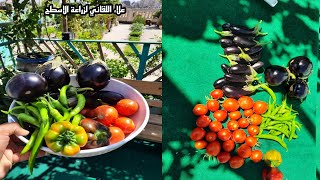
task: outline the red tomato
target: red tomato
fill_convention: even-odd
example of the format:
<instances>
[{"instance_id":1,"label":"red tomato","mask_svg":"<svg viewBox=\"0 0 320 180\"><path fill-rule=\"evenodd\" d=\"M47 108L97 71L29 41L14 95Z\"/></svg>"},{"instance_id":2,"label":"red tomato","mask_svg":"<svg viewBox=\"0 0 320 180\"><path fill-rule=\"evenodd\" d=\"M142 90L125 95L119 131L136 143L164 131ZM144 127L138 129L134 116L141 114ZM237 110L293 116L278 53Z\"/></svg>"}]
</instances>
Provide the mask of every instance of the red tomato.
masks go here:
<instances>
[{"instance_id":1,"label":"red tomato","mask_svg":"<svg viewBox=\"0 0 320 180\"><path fill-rule=\"evenodd\" d=\"M214 99L212 100L208 100L206 105L207 105L208 110L212 112L213 112L217 111L220 107L220 105L218 101Z\"/></svg>"},{"instance_id":2,"label":"red tomato","mask_svg":"<svg viewBox=\"0 0 320 180\"><path fill-rule=\"evenodd\" d=\"M245 141L245 142L248 146L253 147L257 144L257 139L256 138L252 136L248 136Z\"/></svg>"},{"instance_id":3,"label":"red tomato","mask_svg":"<svg viewBox=\"0 0 320 180\"><path fill-rule=\"evenodd\" d=\"M205 137L206 141L211 142L216 140L217 136L215 132L207 132L207 133Z\"/></svg>"},{"instance_id":4,"label":"red tomato","mask_svg":"<svg viewBox=\"0 0 320 180\"><path fill-rule=\"evenodd\" d=\"M202 149L206 148L207 144L208 144L207 141L203 140L198 140L200 141L196 141L194 146L195 146L196 149Z\"/></svg>"},{"instance_id":5,"label":"red tomato","mask_svg":"<svg viewBox=\"0 0 320 180\"><path fill-rule=\"evenodd\" d=\"M199 116L207 114L208 110L206 105L200 104L196 104L193 109L193 114Z\"/></svg>"},{"instance_id":6,"label":"red tomato","mask_svg":"<svg viewBox=\"0 0 320 180\"><path fill-rule=\"evenodd\" d=\"M221 122L215 120L215 121L210 122L209 127L210 130L214 132L219 132L223 127Z\"/></svg>"},{"instance_id":7,"label":"red tomato","mask_svg":"<svg viewBox=\"0 0 320 180\"><path fill-rule=\"evenodd\" d=\"M211 120L209 116L204 115L200 115L202 116L199 116L196 122L196 124L197 126L202 128L206 127L210 124Z\"/></svg>"},{"instance_id":8,"label":"red tomato","mask_svg":"<svg viewBox=\"0 0 320 180\"><path fill-rule=\"evenodd\" d=\"M229 152L233 151L235 147L235 144L233 140L228 140L224 142L223 141L222 147L224 151Z\"/></svg>"},{"instance_id":9,"label":"red tomato","mask_svg":"<svg viewBox=\"0 0 320 180\"><path fill-rule=\"evenodd\" d=\"M260 150L253 150L250 157L251 160L256 163L260 162L262 160L263 154Z\"/></svg>"},{"instance_id":10,"label":"red tomato","mask_svg":"<svg viewBox=\"0 0 320 180\"><path fill-rule=\"evenodd\" d=\"M252 125L260 125L262 121L262 116L258 114L255 114L251 115L249 120Z\"/></svg>"},{"instance_id":11,"label":"red tomato","mask_svg":"<svg viewBox=\"0 0 320 180\"><path fill-rule=\"evenodd\" d=\"M211 90L210 96L215 99L221 99L223 96L224 95L222 90L220 89L216 89L212 91Z\"/></svg>"},{"instance_id":12,"label":"red tomato","mask_svg":"<svg viewBox=\"0 0 320 180\"><path fill-rule=\"evenodd\" d=\"M240 118L238 121L239 127L242 128L247 128L250 123L248 119L246 118Z\"/></svg>"},{"instance_id":13,"label":"red tomato","mask_svg":"<svg viewBox=\"0 0 320 180\"><path fill-rule=\"evenodd\" d=\"M252 109L246 109L248 110L244 110L243 113L245 117L249 117L250 116L254 113Z\"/></svg>"},{"instance_id":14,"label":"red tomato","mask_svg":"<svg viewBox=\"0 0 320 180\"><path fill-rule=\"evenodd\" d=\"M212 142L211 142L207 145L206 149L206 153L211 156L216 156L220 153L221 147L220 143L218 141L214 141Z\"/></svg>"},{"instance_id":15,"label":"red tomato","mask_svg":"<svg viewBox=\"0 0 320 180\"><path fill-rule=\"evenodd\" d=\"M245 142L246 138L246 134L244 130L238 129L240 130L235 130L232 134L232 140L236 143L241 143Z\"/></svg>"},{"instance_id":16,"label":"red tomato","mask_svg":"<svg viewBox=\"0 0 320 180\"><path fill-rule=\"evenodd\" d=\"M221 129L217 134L218 138L223 141L226 141L230 139L231 138L231 134L230 130L226 129Z\"/></svg>"},{"instance_id":17,"label":"red tomato","mask_svg":"<svg viewBox=\"0 0 320 180\"><path fill-rule=\"evenodd\" d=\"M237 169L241 167L241 165L242 167L244 163L244 159L238 156L234 156L230 158L229 163L230 167L234 169Z\"/></svg>"},{"instance_id":18,"label":"red tomato","mask_svg":"<svg viewBox=\"0 0 320 180\"><path fill-rule=\"evenodd\" d=\"M238 157L239 156L243 158L249 158L251 156L252 150L251 152L251 147L247 146L249 145L243 144L239 146L237 150Z\"/></svg>"},{"instance_id":19,"label":"red tomato","mask_svg":"<svg viewBox=\"0 0 320 180\"><path fill-rule=\"evenodd\" d=\"M258 126L256 125L249 125L247 129L248 132L250 136L254 136L258 134L260 130Z\"/></svg>"},{"instance_id":20,"label":"red tomato","mask_svg":"<svg viewBox=\"0 0 320 180\"><path fill-rule=\"evenodd\" d=\"M229 152L220 152L217 156L218 161L221 163L226 163L230 160L231 156Z\"/></svg>"},{"instance_id":21,"label":"red tomato","mask_svg":"<svg viewBox=\"0 0 320 180\"><path fill-rule=\"evenodd\" d=\"M251 97L247 96L243 96L239 98L238 101L241 109L242 108L244 110L251 109L253 107L254 103L253 99Z\"/></svg>"},{"instance_id":22,"label":"red tomato","mask_svg":"<svg viewBox=\"0 0 320 180\"><path fill-rule=\"evenodd\" d=\"M123 130L124 133L127 134L128 134L134 131L135 129L135 125L133 120L127 117L119 117L118 120L117 118L113 124L114 126L118 127Z\"/></svg>"},{"instance_id":23,"label":"red tomato","mask_svg":"<svg viewBox=\"0 0 320 180\"><path fill-rule=\"evenodd\" d=\"M239 103L236 99L232 98L229 98L225 99L222 105L225 110L229 112L237 111L239 108Z\"/></svg>"},{"instance_id":24,"label":"red tomato","mask_svg":"<svg viewBox=\"0 0 320 180\"><path fill-rule=\"evenodd\" d=\"M115 106L115 107L119 113L120 114L124 116L130 116L136 113L137 112L139 107L137 102L133 100L129 99L123 99L119 101L118 102Z\"/></svg>"},{"instance_id":25,"label":"red tomato","mask_svg":"<svg viewBox=\"0 0 320 180\"><path fill-rule=\"evenodd\" d=\"M113 126L111 127L109 127L109 128L111 135L110 139L109 140L110 145L113 144L114 144L121 141L125 138L125 135L123 131L120 128Z\"/></svg>"},{"instance_id":26,"label":"red tomato","mask_svg":"<svg viewBox=\"0 0 320 180\"><path fill-rule=\"evenodd\" d=\"M233 111L235 112L230 112L229 115L228 115L231 120L239 120L237 119L241 118L242 115L241 115L240 111Z\"/></svg>"},{"instance_id":27,"label":"red tomato","mask_svg":"<svg viewBox=\"0 0 320 180\"><path fill-rule=\"evenodd\" d=\"M256 114L264 114L268 109L268 104L266 102L260 101L258 101L254 103L253 110Z\"/></svg>"},{"instance_id":28,"label":"red tomato","mask_svg":"<svg viewBox=\"0 0 320 180\"><path fill-rule=\"evenodd\" d=\"M203 139L206 133L207 132L203 129L198 127L194 129L193 129L192 133L191 131L190 137L193 141L197 141Z\"/></svg>"},{"instance_id":29,"label":"red tomato","mask_svg":"<svg viewBox=\"0 0 320 180\"><path fill-rule=\"evenodd\" d=\"M265 169L264 169L262 173L262 180L283 180L283 175L281 171L279 171L279 169L275 167L269 167Z\"/></svg>"},{"instance_id":30,"label":"red tomato","mask_svg":"<svg viewBox=\"0 0 320 180\"><path fill-rule=\"evenodd\" d=\"M100 122L106 126L109 126L114 123L114 122L118 117L118 112L114 107L107 105L103 105L98 107L94 110L95 114L96 120Z\"/></svg>"},{"instance_id":31,"label":"red tomato","mask_svg":"<svg viewBox=\"0 0 320 180\"><path fill-rule=\"evenodd\" d=\"M82 115L88 118L94 118L95 116L94 109L85 108L81 110L80 113Z\"/></svg>"},{"instance_id":32,"label":"red tomato","mask_svg":"<svg viewBox=\"0 0 320 180\"><path fill-rule=\"evenodd\" d=\"M217 121L222 122L227 118L227 111L223 110L218 110L214 112L213 116Z\"/></svg>"},{"instance_id":33,"label":"red tomato","mask_svg":"<svg viewBox=\"0 0 320 180\"><path fill-rule=\"evenodd\" d=\"M234 131L238 129L239 127L239 126L238 122L234 120L230 120L229 122L228 120L227 127L230 131Z\"/></svg>"}]
</instances>

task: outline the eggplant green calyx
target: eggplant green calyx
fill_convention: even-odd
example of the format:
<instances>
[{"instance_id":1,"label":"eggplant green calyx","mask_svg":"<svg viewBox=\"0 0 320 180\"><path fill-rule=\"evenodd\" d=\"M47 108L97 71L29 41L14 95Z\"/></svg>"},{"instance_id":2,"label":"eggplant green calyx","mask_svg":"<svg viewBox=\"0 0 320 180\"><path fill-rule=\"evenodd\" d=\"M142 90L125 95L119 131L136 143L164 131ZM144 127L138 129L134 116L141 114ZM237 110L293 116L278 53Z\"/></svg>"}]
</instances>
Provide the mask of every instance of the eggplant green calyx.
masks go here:
<instances>
[{"instance_id":1,"label":"eggplant green calyx","mask_svg":"<svg viewBox=\"0 0 320 180\"><path fill-rule=\"evenodd\" d=\"M215 33L219 34L219 35L224 37L227 36L233 36L232 32L230 31L220 31L214 30Z\"/></svg>"}]
</instances>

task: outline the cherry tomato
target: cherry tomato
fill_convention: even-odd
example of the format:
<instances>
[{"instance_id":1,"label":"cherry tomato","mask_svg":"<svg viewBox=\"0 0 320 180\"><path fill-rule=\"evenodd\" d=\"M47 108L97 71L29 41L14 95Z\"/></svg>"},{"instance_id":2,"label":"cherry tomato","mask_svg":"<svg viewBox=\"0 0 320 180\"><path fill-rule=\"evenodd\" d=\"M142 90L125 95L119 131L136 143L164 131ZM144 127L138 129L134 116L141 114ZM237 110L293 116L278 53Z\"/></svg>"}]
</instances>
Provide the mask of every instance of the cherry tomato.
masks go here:
<instances>
[{"instance_id":1,"label":"cherry tomato","mask_svg":"<svg viewBox=\"0 0 320 180\"><path fill-rule=\"evenodd\" d=\"M262 121L262 116L258 114L255 114L251 115L249 120L252 125L260 125Z\"/></svg>"},{"instance_id":2,"label":"cherry tomato","mask_svg":"<svg viewBox=\"0 0 320 180\"><path fill-rule=\"evenodd\" d=\"M251 160L256 163L260 162L262 160L263 154L260 150L253 150L250 157Z\"/></svg>"},{"instance_id":3,"label":"cherry tomato","mask_svg":"<svg viewBox=\"0 0 320 180\"><path fill-rule=\"evenodd\" d=\"M202 149L206 148L207 144L208 144L207 141L203 140L198 140L200 141L196 141L194 145L196 149Z\"/></svg>"},{"instance_id":4,"label":"cherry tomato","mask_svg":"<svg viewBox=\"0 0 320 180\"><path fill-rule=\"evenodd\" d=\"M252 109L246 109L248 110L244 110L243 113L245 117L249 117L250 116L254 113Z\"/></svg>"},{"instance_id":5,"label":"cherry tomato","mask_svg":"<svg viewBox=\"0 0 320 180\"><path fill-rule=\"evenodd\" d=\"M124 133L120 128L113 126L109 127L109 128L111 135L110 139L109 140L110 145L113 144L114 144L121 141L125 138L125 134Z\"/></svg>"},{"instance_id":6,"label":"cherry tomato","mask_svg":"<svg viewBox=\"0 0 320 180\"><path fill-rule=\"evenodd\" d=\"M234 120L230 120L229 122L228 120L227 127L230 131L234 131L238 129L239 127L239 126L238 122Z\"/></svg>"},{"instance_id":7,"label":"cherry tomato","mask_svg":"<svg viewBox=\"0 0 320 180\"><path fill-rule=\"evenodd\" d=\"M254 136L258 134L260 130L258 126L256 125L249 125L247 129L248 132L250 136Z\"/></svg>"},{"instance_id":8,"label":"cherry tomato","mask_svg":"<svg viewBox=\"0 0 320 180\"><path fill-rule=\"evenodd\" d=\"M196 104L193 109L193 114L199 116L207 114L208 110L206 105L200 104Z\"/></svg>"},{"instance_id":9,"label":"cherry tomato","mask_svg":"<svg viewBox=\"0 0 320 180\"><path fill-rule=\"evenodd\" d=\"M241 143L245 142L246 138L246 132L244 130L238 129L240 130L235 130L232 134L232 140L236 143Z\"/></svg>"},{"instance_id":10,"label":"cherry tomato","mask_svg":"<svg viewBox=\"0 0 320 180\"><path fill-rule=\"evenodd\" d=\"M202 116L199 116L196 122L196 125L201 128L207 127L210 123L211 121L210 117L205 115L200 115Z\"/></svg>"},{"instance_id":11,"label":"cherry tomato","mask_svg":"<svg viewBox=\"0 0 320 180\"><path fill-rule=\"evenodd\" d=\"M122 100L118 101L116 105L115 106L115 107L119 113L120 114L124 116L130 116L136 113L137 112L139 107L137 102L133 100L129 99L120 99Z\"/></svg>"},{"instance_id":12,"label":"cherry tomato","mask_svg":"<svg viewBox=\"0 0 320 180\"><path fill-rule=\"evenodd\" d=\"M268 104L266 102L260 101L258 101L254 103L253 110L256 114L263 114L267 111L268 107Z\"/></svg>"},{"instance_id":13,"label":"cherry tomato","mask_svg":"<svg viewBox=\"0 0 320 180\"><path fill-rule=\"evenodd\" d=\"M247 128L250 123L248 119L246 118L240 118L238 121L239 127L242 128Z\"/></svg>"},{"instance_id":14,"label":"cherry tomato","mask_svg":"<svg viewBox=\"0 0 320 180\"><path fill-rule=\"evenodd\" d=\"M241 118L242 115L241 115L240 111L233 111L235 112L230 112L229 115L228 115L231 120L239 120L237 119Z\"/></svg>"},{"instance_id":15,"label":"cherry tomato","mask_svg":"<svg viewBox=\"0 0 320 180\"><path fill-rule=\"evenodd\" d=\"M217 156L218 161L221 163L226 163L230 160L231 156L229 152L220 152Z\"/></svg>"},{"instance_id":16,"label":"cherry tomato","mask_svg":"<svg viewBox=\"0 0 320 180\"><path fill-rule=\"evenodd\" d=\"M214 99L210 100L208 100L206 105L207 105L208 110L212 112L213 112L217 111L220 107L220 105L218 101Z\"/></svg>"},{"instance_id":17,"label":"cherry tomato","mask_svg":"<svg viewBox=\"0 0 320 180\"><path fill-rule=\"evenodd\" d=\"M223 110L218 110L214 112L213 116L217 121L222 122L227 118L227 111Z\"/></svg>"},{"instance_id":18,"label":"cherry tomato","mask_svg":"<svg viewBox=\"0 0 320 180\"><path fill-rule=\"evenodd\" d=\"M206 148L206 152L208 155L215 156L216 156L220 153L221 147L220 143L217 141L212 141L214 142L210 142L207 146Z\"/></svg>"},{"instance_id":19,"label":"cherry tomato","mask_svg":"<svg viewBox=\"0 0 320 180\"><path fill-rule=\"evenodd\" d=\"M230 139L231 138L231 134L230 130L226 129L221 129L217 134L218 138L223 141L226 141Z\"/></svg>"},{"instance_id":20,"label":"cherry tomato","mask_svg":"<svg viewBox=\"0 0 320 180\"><path fill-rule=\"evenodd\" d=\"M205 137L206 141L210 142L215 141L217 137L216 133L211 131L212 132L207 132L206 136Z\"/></svg>"},{"instance_id":21,"label":"cherry tomato","mask_svg":"<svg viewBox=\"0 0 320 180\"><path fill-rule=\"evenodd\" d=\"M222 90L220 89L216 89L212 91L211 90L210 96L215 99L221 99L223 96L224 95Z\"/></svg>"},{"instance_id":22,"label":"cherry tomato","mask_svg":"<svg viewBox=\"0 0 320 180\"><path fill-rule=\"evenodd\" d=\"M256 138L252 136L248 136L245 141L245 142L248 146L253 147L257 144L257 139Z\"/></svg>"},{"instance_id":23,"label":"cherry tomato","mask_svg":"<svg viewBox=\"0 0 320 180\"><path fill-rule=\"evenodd\" d=\"M233 169L237 169L241 167L241 165L242 167L244 163L244 159L238 156L234 156L230 158L229 163L230 167Z\"/></svg>"},{"instance_id":24,"label":"cherry tomato","mask_svg":"<svg viewBox=\"0 0 320 180\"><path fill-rule=\"evenodd\" d=\"M210 122L209 127L210 130L214 132L219 132L223 127L221 122L215 120L215 121Z\"/></svg>"},{"instance_id":25,"label":"cherry tomato","mask_svg":"<svg viewBox=\"0 0 320 180\"><path fill-rule=\"evenodd\" d=\"M118 112L114 107L107 105L101 105L103 106L98 106L94 111L97 122L98 121L105 125L105 126L109 126L114 123L114 122L118 117Z\"/></svg>"},{"instance_id":26,"label":"cherry tomato","mask_svg":"<svg viewBox=\"0 0 320 180\"><path fill-rule=\"evenodd\" d=\"M120 117L114 121L113 125L120 128L121 129L122 129L125 134L128 134L134 131L135 129L135 125L133 120L127 117Z\"/></svg>"},{"instance_id":27,"label":"cherry tomato","mask_svg":"<svg viewBox=\"0 0 320 180\"><path fill-rule=\"evenodd\" d=\"M194 129L193 129L192 133L191 131L190 137L193 141L197 141L203 139L206 133L207 132L203 129L198 127Z\"/></svg>"},{"instance_id":28,"label":"cherry tomato","mask_svg":"<svg viewBox=\"0 0 320 180\"><path fill-rule=\"evenodd\" d=\"M254 103L253 99L251 97L247 96L243 96L238 99L238 100L240 108L242 108L244 110L251 109L253 107Z\"/></svg>"},{"instance_id":29,"label":"cherry tomato","mask_svg":"<svg viewBox=\"0 0 320 180\"><path fill-rule=\"evenodd\" d=\"M224 141L222 145L223 150L227 152L230 152L234 150L235 146L235 144L233 140L226 140L228 141Z\"/></svg>"},{"instance_id":30,"label":"cherry tomato","mask_svg":"<svg viewBox=\"0 0 320 180\"><path fill-rule=\"evenodd\" d=\"M239 146L237 150L238 157L239 156L243 158L249 158L251 155L251 147L247 146L249 145L243 144Z\"/></svg>"},{"instance_id":31,"label":"cherry tomato","mask_svg":"<svg viewBox=\"0 0 320 180\"><path fill-rule=\"evenodd\" d=\"M227 98L223 103L222 105L225 110L229 112L237 111L239 108L239 103L236 99L232 98Z\"/></svg>"}]
</instances>

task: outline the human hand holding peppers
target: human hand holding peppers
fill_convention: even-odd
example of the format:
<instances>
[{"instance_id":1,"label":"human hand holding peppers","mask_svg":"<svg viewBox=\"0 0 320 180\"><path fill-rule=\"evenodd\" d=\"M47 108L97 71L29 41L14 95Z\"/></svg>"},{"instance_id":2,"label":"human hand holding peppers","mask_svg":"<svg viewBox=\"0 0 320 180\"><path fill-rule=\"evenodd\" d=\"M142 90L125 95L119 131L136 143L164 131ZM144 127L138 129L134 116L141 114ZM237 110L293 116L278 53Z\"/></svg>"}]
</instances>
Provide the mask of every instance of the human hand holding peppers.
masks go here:
<instances>
[{"instance_id":1,"label":"human hand holding peppers","mask_svg":"<svg viewBox=\"0 0 320 180\"><path fill-rule=\"evenodd\" d=\"M14 142L13 141L11 135L16 135L25 136L29 134L30 133L26 130L22 128L16 123L9 123L1 125L0 126L0 179L4 178L13 165L15 163L27 160L29 157L30 152L23 155L19 155L24 146L20 146ZM45 152L41 151L38 153L38 157L46 155L45 154Z\"/></svg>"}]
</instances>

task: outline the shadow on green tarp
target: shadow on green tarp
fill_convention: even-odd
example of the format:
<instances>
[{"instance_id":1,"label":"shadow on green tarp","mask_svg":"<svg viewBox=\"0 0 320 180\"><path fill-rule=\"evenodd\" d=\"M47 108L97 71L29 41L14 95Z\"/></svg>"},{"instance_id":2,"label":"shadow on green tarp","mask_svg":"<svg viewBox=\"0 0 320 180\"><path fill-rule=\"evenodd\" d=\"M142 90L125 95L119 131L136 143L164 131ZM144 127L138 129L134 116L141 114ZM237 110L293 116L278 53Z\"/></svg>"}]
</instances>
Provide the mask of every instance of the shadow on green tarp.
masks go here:
<instances>
[{"instance_id":1,"label":"shadow on green tarp","mask_svg":"<svg viewBox=\"0 0 320 180\"><path fill-rule=\"evenodd\" d=\"M245 166L237 170L230 169L228 165L220 165L214 161L203 160L203 151L197 152L189 138L189 134L195 126L195 117L192 113L193 106L198 102L205 103L204 96L210 92L214 80L223 76L220 65L228 62L217 55L224 52L219 45L219 36L213 33L213 29L221 29L221 25L226 22L251 26L262 20L262 32L269 32L268 36L260 38L261 42L273 41L273 43L265 46L261 56L266 68L269 64L287 66L288 61L295 56L302 55L309 57L314 64L313 74L309 79L309 85L311 93L303 103L290 99L287 104L293 104L294 109L299 111L299 118L304 127L298 139L288 143L289 147L288 155L277 143L270 141L263 141L263 150L274 148L280 151L283 155L284 162L280 169L286 173L285 177L291 179L293 177L315 179L316 175L315 157L317 152L315 147L316 139L316 93L320 82L317 77L318 42L319 20L318 1L298 0L281 0L275 8L271 8L268 4L260 0L252 0L207 1L185 0L174 1L166 0L163 3L163 21L164 25L163 46L165 54L163 62L164 77L163 82L164 89L163 94L164 98L163 105L163 151L162 155L163 161L162 169L164 180L187 179L202 179L211 178L219 180L240 179L253 180L260 179L263 163L255 164L251 162L246 162ZM269 96L265 93L258 92L253 96L255 100L259 99L267 101ZM283 87L273 89L277 92L278 103L280 104Z\"/></svg>"},{"instance_id":2,"label":"shadow on green tarp","mask_svg":"<svg viewBox=\"0 0 320 180\"><path fill-rule=\"evenodd\" d=\"M37 159L34 170L33 175L30 176L27 165L27 162L17 163L5 179L7 180L26 179L46 179L50 180L54 179L61 180L102 179L100 180L115 179L131 180L154 179L161 179L161 144L137 140L132 140L118 149L106 154L94 157L86 158L70 158L55 156L53 155Z\"/></svg>"}]
</instances>

